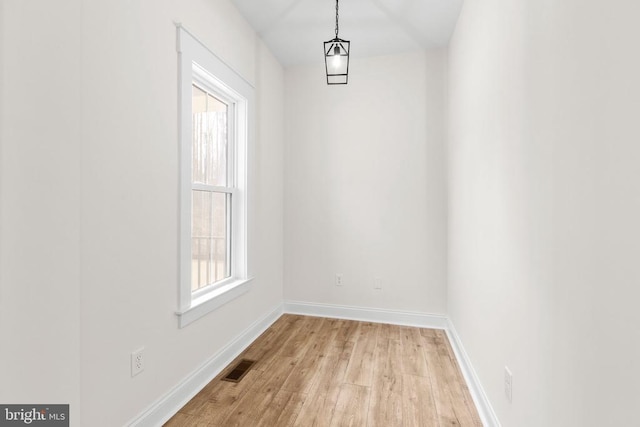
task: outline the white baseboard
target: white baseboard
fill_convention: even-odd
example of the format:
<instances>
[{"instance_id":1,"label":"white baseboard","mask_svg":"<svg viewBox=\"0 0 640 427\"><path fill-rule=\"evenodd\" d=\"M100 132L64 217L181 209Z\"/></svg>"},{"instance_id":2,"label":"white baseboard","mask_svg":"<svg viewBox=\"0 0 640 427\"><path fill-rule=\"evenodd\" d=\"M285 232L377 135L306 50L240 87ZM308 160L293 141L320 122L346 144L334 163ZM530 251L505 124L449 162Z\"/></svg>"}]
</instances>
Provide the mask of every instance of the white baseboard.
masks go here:
<instances>
[{"instance_id":1,"label":"white baseboard","mask_svg":"<svg viewBox=\"0 0 640 427\"><path fill-rule=\"evenodd\" d=\"M198 369L184 379L171 390L129 423L130 427L156 427L161 425L169 419L218 374L282 315L283 311L282 304L255 322L231 342L212 357Z\"/></svg>"},{"instance_id":2,"label":"white baseboard","mask_svg":"<svg viewBox=\"0 0 640 427\"><path fill-rule=\"evenodd\" d=\"M493 409L476 373L466 352L451 320L447 318L447 327L445 329L459 365L477 409L482 422L485 427L502 427Z\"/></svg>"},{"instance_id":3,"label":"white baseboard","mask_svg":"<svg viewBox=\"0 0 640 427\"><path fill-rule=\"evenodd\" d=\"M284 313L286 313L335 318L383 323L439 329L445 329L447 326L447 320L446 316L425 313L398 311L370 308L343 306L293 301L284 301Z\"/></svg>"}]
</instances>

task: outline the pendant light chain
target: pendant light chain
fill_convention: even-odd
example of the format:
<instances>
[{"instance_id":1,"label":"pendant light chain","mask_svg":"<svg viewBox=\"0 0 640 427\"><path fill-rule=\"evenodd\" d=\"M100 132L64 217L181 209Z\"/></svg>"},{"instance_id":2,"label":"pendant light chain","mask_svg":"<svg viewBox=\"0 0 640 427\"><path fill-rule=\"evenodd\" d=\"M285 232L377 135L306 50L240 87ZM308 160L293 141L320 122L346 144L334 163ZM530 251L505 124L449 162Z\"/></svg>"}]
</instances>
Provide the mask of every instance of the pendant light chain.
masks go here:
<instances>
[{"instance_id":1,"label":"pendant light chain","mask_svg":"<svg viewBox=\"0 0 640 427\"><path fill-rule=\"evenodd\" d=\"M335 32L336 38L338 38L339 28L339 6L338 4L339 0L336 0L336 25Z\"/></svg>"}]
</instances>

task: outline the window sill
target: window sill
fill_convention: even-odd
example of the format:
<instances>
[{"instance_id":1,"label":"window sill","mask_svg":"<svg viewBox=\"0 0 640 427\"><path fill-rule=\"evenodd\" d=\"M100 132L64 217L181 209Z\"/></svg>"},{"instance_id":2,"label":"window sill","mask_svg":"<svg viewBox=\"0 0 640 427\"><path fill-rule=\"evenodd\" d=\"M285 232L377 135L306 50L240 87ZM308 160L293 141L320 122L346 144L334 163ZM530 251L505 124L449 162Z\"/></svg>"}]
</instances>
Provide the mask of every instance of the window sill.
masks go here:
<instances>
[{"instance_id":1,"label":"window sill","mask_svg":"<svg viewBox=\"0 0 640 427\"><path fill-rule=\"evenodd\" d=\"M237 280L225 285L195 299L191 301L191 306L184 310L176 312L179 322L179 328L182 328L197 320L207 314L217 309L227 303L249 291L251 287L253 278Z\"/></svg>"}]
</instances>

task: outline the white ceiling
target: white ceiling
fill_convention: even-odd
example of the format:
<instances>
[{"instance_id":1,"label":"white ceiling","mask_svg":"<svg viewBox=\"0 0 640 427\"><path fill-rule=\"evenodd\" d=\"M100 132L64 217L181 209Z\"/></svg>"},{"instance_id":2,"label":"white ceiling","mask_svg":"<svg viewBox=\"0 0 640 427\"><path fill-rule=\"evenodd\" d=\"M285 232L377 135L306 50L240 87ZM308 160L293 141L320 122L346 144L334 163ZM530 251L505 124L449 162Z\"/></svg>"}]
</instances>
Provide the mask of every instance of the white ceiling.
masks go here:
<instances>
[{"instance_id":1,"label":"white ceiling","mask_svg":"<svg viewBox=\"0 0 640 427\"><path fill-rule=\"evenodd\" d=\"M443 46L447 44L455 26L463 0L341 0L340 4L339 37L351 41L352 57L375 56ZM335 37L335 0L232 0L284 66L322 61L322 43Z\"/></svg>"}]
</instances>

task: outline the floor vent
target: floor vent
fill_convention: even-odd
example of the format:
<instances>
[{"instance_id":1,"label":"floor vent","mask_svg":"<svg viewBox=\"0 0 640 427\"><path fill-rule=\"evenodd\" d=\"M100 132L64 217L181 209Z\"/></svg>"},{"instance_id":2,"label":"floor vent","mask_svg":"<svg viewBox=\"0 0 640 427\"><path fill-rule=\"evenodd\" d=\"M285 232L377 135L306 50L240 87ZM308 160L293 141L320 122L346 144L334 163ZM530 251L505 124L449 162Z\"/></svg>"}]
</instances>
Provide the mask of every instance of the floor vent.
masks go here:
<instances>
[{"instance_id":1,"label":"floor vent","mask_svg":"<svg viewBox=\"0 0 640 427\"><path fill-rule=\"evenodd\" d=\"M222 378L223 381L235 382L239 382L243 378L253 365L256 361L246 359L242 359L235 367Z\"/></svg>"}]
</instances>

